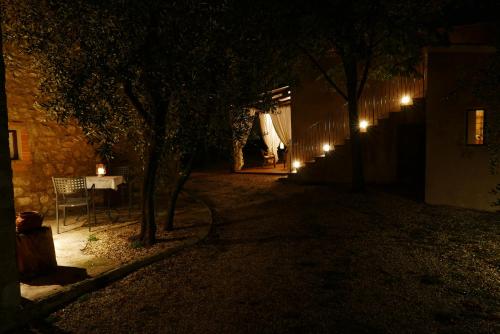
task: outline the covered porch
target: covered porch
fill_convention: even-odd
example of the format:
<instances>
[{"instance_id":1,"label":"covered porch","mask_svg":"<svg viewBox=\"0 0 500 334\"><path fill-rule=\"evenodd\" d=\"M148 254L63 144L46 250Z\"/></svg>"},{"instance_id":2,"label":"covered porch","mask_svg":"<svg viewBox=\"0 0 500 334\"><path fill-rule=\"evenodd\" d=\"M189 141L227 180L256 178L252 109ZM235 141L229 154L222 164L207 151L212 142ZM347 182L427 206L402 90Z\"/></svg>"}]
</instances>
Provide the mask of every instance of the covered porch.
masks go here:
<instances>
[{"instance_id":1,"label":"covered porch","mask_svg":"<svg viewBox=\"0 0 500 334\"><path fill-rule=\"evenodd\" d=\"M248 114L242 123L237 127L245 129L240 134L234 135L233 150L233 170L238 173L255 174L269 174L286 175L291 172L291 148L292 144L291 103L291 91L289 86L285 86L271 91L273 100L275 105L268 110L261 110L254 108L249 108L247 112Z\"/></svg>"}]
</instances>

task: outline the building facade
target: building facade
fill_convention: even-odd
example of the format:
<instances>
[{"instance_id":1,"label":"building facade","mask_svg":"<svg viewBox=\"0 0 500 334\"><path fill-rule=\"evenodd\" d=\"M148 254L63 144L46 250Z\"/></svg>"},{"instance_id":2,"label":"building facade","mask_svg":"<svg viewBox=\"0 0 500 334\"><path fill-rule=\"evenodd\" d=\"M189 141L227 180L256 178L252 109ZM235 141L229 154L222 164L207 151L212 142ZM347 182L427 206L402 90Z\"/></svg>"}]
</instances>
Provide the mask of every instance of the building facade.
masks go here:
<instances>
[{"instance_id":1,"label":"building facade","mask_svg":"<svg viewBox=\"0 0 500 334\"><path fill-rule=\"evenodd\" d=\"M365 177L368 182L374 184L397 184L412 190L429 204L449 205L475 209L493 211L497 209L492 203L497 199L492 191L500 180L491 170L489 151L487 145L486 125L491 112L485 102L478 100L473 91L473 79L481 67L488 63L495 51L490 27L486 25L472 25L457 28L450 36L450 46L424 49L424 60L420 68L420 76L412 78L399 77L383 82L369 82L359 102L360 126L362 136ZM303 182L351 182L351 158L347 106L346 102L323 82L313 70L304 70L302 84L294 89L292 99L292 126L294 135L292 149L292 158L299 167L291 177ZM325 152L324 147L330 147L330 151Z\"/></svg>"},{"instance_id":2,"label":"building facade","mask_svg":"<svg viewBox=\"0 0 500 334\"><path fill-rule=\"evenodd\" d=\"M6 87L8 110L9 142L11 150L15 204L16 212L34 210L50 215L55 212L55 197L51 178L61 176L74 176L93 175L95 171L96 155L94 148L88 144L83 133L76 123L60 124L45 111L37 107L36 101L38 94L38 76L34 67L34 61L27 56L19 53L12 46L7 46L4 51L6 63Z\"/></svg>"}]
</instances>

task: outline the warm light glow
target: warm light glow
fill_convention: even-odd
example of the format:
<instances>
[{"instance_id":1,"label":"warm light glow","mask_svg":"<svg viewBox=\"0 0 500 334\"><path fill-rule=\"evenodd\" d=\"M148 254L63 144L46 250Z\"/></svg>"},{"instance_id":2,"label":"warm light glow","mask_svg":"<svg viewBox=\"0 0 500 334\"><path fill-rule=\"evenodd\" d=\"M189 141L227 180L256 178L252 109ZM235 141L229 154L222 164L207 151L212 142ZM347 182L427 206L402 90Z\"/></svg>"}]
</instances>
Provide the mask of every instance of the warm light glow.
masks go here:
<instances>
[{"instance_id":1,"label":"warm light glow","mask_svg":"<svg viewBox=\"0 0 500 334\"><path fill-rule=\"evenodd\" d=\"M297 169L301 167L301 165L300 161L296 160L294 162L293 160L292 167L295 169Z\"/></svg>"},{"instance_id":2,"label":"warm light glow","mask_svg":"<svg viewBox=\"0 0 500 334\"><path fill-rule=\"evenodd\" d=\"M326 153L328 153L331 149L330 145L327 143L323 145L323 151Z\"/></svg>"},{"instance_id":3,"label":"warm light glow","mask_svg":"<svg viewBox=\"0 0 500 334\"><path fill-rule=\"evenodd\" d=\"M484 143L483 139L484 125L484 110L476 110L475 129L475 138L476 144L482 144Z\"/></svg>"},{"instance_id":4,"label":"warm light glow","mask_svg":"<svg viewBox=\"0 0 500 334\"><path fill-rule=\"evenodd\" d=\"M467 113L467 144L472 145L484 145L484 133L485 111L482 109L476 109L474 110L469 110Z\"/></svg>"},{"instance_id":5,"label":"warm light glow","mask_svg":"<svg viewBox=\"0 0 500 334\"><path fill-rule=\"evenodd\" d=\"M106 168L104 164L101 163L96 165L96 172L97 176L102 176L106 175Z\"/></svg>"},{"instance_id":6,"label":"warm light glow","mask_svg":"<svg viewBox=\"0 0 500 334\"><path fill-rule=\"evenodd\" d=\"M411 105L412 103L412 99L409 95L406 95L402 96L402 97L400 101L401 105L405 106L407 105Z\"/></svg>"},{"instance_id":7,"label":"warm light glow","mask_svg":"<svg viewBox=\"0 0 500 334\"><path fill-rule=\"evenodd\" d=\"M369 124L368 121L364 120L361 120L359 123L360 132L366 132Z\"/></svg>"},{"instance_id":8,"label":"warm light glow","mask_svg":"<svg viewBox=\"0 0 500 334\"><path fill-rule=\"evenodd\" d=\"M279 149L283 150L285 147L283 142L280 142L279 147Z\"/></svg>"}]
</instances>

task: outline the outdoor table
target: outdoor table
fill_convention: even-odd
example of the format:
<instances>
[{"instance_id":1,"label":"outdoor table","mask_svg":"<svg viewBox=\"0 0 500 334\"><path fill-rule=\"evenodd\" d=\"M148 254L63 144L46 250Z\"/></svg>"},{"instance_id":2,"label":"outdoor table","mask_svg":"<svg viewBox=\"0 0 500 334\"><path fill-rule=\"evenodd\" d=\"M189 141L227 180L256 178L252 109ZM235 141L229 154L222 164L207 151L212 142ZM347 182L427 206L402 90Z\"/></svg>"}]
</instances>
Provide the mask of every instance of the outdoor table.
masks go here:
<instances>
[{"instance_id":1,"label":"outdoor table","mask_svg":"<svg viewBox=\"0 0 500 334\"><path fill-rule=\"evenodd\" d=\"M109 219L111 219L110 206L110 197L109 190L117 191L119 185L125 183L124 177L120 175L114 176L110 175L108 176L86 176L86 180L87 188L91 189L93 185L96 189L101 189L107 191L107 200L108 206L106 211Z\"/></svg>"},{"instance_id":2,"label":"outdoor table","mask_svg":"<svg viewBox=\"0 0 500 334\"><path fill-rule=\"evenodd\" d=\"M88 188L89 189L94 185L95 185L95 189L111 189L116 191L117 190L119 185L125 183L124 180L123 176L117 175L119 176L86 176L87 189Z\"/></svg>"}]
</instances>

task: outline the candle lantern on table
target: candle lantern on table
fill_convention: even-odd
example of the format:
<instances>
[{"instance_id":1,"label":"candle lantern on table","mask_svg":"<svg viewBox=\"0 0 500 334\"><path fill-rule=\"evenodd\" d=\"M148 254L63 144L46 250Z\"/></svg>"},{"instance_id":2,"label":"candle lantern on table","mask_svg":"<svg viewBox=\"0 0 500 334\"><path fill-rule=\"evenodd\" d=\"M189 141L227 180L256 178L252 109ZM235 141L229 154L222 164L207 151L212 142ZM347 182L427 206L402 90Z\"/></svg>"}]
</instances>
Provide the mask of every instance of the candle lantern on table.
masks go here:
<instances>
[{"instance_id":1,"label":"candle lantern on table","mask_svg":"<svg viewBox=\"0 0 500 334\"><path fill-rule=\"evenodd\" d=\"M97 176L102 176L106 175L106 168L105 164L99 163L100 164L96 164L96 172Z\"/></svg>"}]
</instances>

